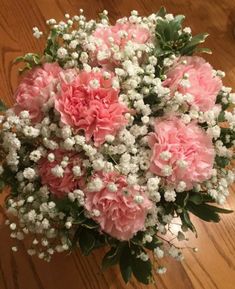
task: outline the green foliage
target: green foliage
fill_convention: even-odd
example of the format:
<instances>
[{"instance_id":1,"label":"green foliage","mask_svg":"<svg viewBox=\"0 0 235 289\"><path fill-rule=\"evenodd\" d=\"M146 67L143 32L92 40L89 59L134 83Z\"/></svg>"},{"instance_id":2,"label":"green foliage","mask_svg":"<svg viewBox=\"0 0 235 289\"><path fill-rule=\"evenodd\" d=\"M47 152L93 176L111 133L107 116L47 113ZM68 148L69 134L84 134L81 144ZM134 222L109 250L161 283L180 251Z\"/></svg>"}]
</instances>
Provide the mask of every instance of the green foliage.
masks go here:
<instances>
[{"instance_id":1,"label":"green foliage","mask_svg":"<svg viewBox=\"0 0 235 289\"><path fill-rule=\"evenodd\" d=\"M221 208L211 205L207 204L210 202L213 202L213 200L209 195L204 193L199 193L189 192L187 193L183 193L184 195L184 200L183 211L180 215L181 221L182 219L183 224L193 231L195 231L195 229L191 221L189 216L188 211L205 221L210 222L219 222L220 218L218 213L232 213L233 211Z\"/></svg>"},{"instance_id":2,"label":"green foliage","mask_svg":"<svg viewBox=\"0 0 235 289\"><path fill-rule=\"evenodd\" d=\"M199 34L195 36L191 37L189 33L184 32L182 29L182 24L185 17L182 15L178 15L173 19L169 21L163 18L158 19L156 27L156 55L159 57L165 56L164 57L168 56L172 54L187 55L191 55L195 52L206 53L212 53L208 48L198 48L199 44L203 43L208 35L207 33Z\"/></svg>"},{"instance_id":3,"label":"green foliage","mask_svg":"<svg viewBox=\"0 0 235 289\"><path fill-rule=\"evenodd\" d=\"M59 47L58 37L59 35L57 30L56 29L52 29L50 32L50 34L47 40L46 46L44 50L44 54L47 62L52 62L56 60L57 51L60 46Z\"/></svg>"},{"instance_id":4,"label":"green foliage","mask_svg":"<svg viewBox=\"0 0 235 289\"><path fill-rule=\"evenodd\" d=\"M201 205L199 204L203 203L203 195L199 194L194 194L190 196L188 195L189 196L188 199L189 201L196 205Z\"/></svg>"},{"instance_id":5,"label":"green foliage","mask_svg":"<svg viewBox=\"0 0 235 289\"><path fill-rule=\"evenodd\" d=\"M210 55L211 51L207 48L197 48L198 45L204 42L206 38L207 38L209 34L207 33L201 33L203 34L199 34L191 38L191 40L180 50L180 54L183 55L191 55L195 52L198 52L209 53Z\"/></svg>"},{"instance_id":6,"label":"green foliage","mask_svg":"<svg viewBox=\"0 0 235 289\"><path fill-rule=\"evenodd\" d=\"M182 25L185 18L183 15L179 15L175 16L172 20L165 19L166 11L163 7L155 14L158 16L155 33L156 38L155 45L155 54L158 59L158 63L156 67L156 75L161 78L164 74L163 63L164 59L173 55L181 56L182 55L191 55L195 53L211 53L211 50L207 48L199 48L198 46L203 43L208 35L207 33L200 34L193 36L190 33L186 32L182 29Z\"/></svg>"},{"instance_id":7,"label":"green foliage","mask_svg":"<svg viewBox=\"0 0 235 289\"><path fill-rule=\"evenodd\" d=\"M82 227L79 232L79 246L81 250L81 252L85 255L89 255L94 248L95 246L95 241L96 243L95 237L92 231L93 230L88 229L84 227Z\"/></svg>"},{"instance_id":8,"label":"green foliage","mask_svg":"<svg viewBox=\"0 0 235 289\"><path fill-rule=\"evenodd\" d=\"M192 222L191 222L189 214L187 210L183 209L182 213L179 215L183 226L189 229L196 234L197 237L197 233L195 228Z\"/></svg>"},{"instance_id":9,"label":"green foliage","mask_svg":"<svg viewBox=\"0 0 235 289\"><path fill-rule=\"evenodd\" d=\"M33 67L41 65L41 58L39 54L32 53L28 53L23 56L20 56L15 59L13 63L15 64L18 63L24 63L25 66L23 68L19 69L19 72L22 73L33 68Z\"/></svg>"},{"instance_id":10,"label":"green foliage","mask_svg":"<svg viewBox=\"0 0 235 289\"><path fill-rule=\"evenodd\" d=\"M145 248L152 251L156 248L162 245L162 241L161 241L156 237L158 236L153 236L152 242L146 242L144 245Z\"/></svg>"},{"instance_id":11,"label":"green foliage","mask_svg":"<svg viewBox=\"0 0 235 289\"><path fill-rule=\"evenodd\" d=\"M138 255L133 254L132 256L131 254L131 265L132 271L136 279L140 282L147 285L148 284L151 282L152 278L152 265L150 260L144 261L137 256Z\"/></svg>"},{"instance_id":12,"label":"green foliage","mask_svg":"<svg viewBox=\"0 0 235 289\"><path fill-rule=\"evenodd\" d=\"M111 248L106 254L103 259L102 264L102 268L105 269L109 267L114 265L119 264L120 271L123 279L127 284L131 278L133 274L136 279L140 282L144 284L149 284L152 279L152 265L150 260L144 261L140 258L140 254L142 253L146 254L141 244L137 244L132 242L120 242L115 246L111 247ZM155 238L153 242L155 245L148 249L152 250L155 248L161 244L163 244L156 239Z\"/></svg>"},{"instance_id":13,"label":"green foliage","mask_svg":"<svg viewBox=\"0 0 235 289\"><path fill-rule=\"evenodd\" d=\"M151 282L152 278L152 265L150 260L144 261L138 256L142 253L146 253L140 246L134 245L130 245L127 243L123 248L121 252L119 264L121 273L123 278L126 283L131 279L132 273L138 281L144 284L148 284Z\"/></svg>"},{"instance_id":14,"label":"green foliage","mask_svg":"<svg viewBox=\"0 0 235 289\"><path fill-rule=\"evenodd\" d=\"M120 255L119 265L122 277L126 284L130 280L132 273L132 258L131 251L128 244L126 244L123 248Z\"/></svg>"},{"instance_id":15,"label":"green foliage","mask_svg":"<svg viewBox=\"0 0 235 289\"><path fill-rule=\"evenodd\" d=\"M235 137L235 131L230 128L221 128L221 133L219 138L223 143L226 147L227 148L229 148L233 146L234 145ZM227 136L229 136L229 139L227 139Z\"/></svg>"},{"instance_id":16,"label":"green foliage","mask_svg":"<svg viewBox=\"0 0 235 289\"><path fill-rule=\"evenodd\" d=\"M223 157L216 155L215 160L216 164L221 168L225 168L229 163L229 159L227 157Z\"/></svg>"},{"instance_id":17,"label":"green foliage","mask_svg":"<svg viewBox=\"0 0 235 289\"><path fill-rule=\"evenodd\" d=\"M5 182L1 179L0 180L0 193L1 193L5 186Z\"/></svg>"},{"instance_id":18,"label":"green foliage","mask_svg":"<svg viewBox=\"0 0 235 289\"><path fill-rule=\"evenodd\" d=\"M7 110L7 108L3 101L0 100L0 112L3 112Z\"/></svg>"},{"instance_id":19,"label":"green foliage","mask_svg":"<svg viewBox=\"0 0 235 289\"><path fill-rule=\"evenodd\" d=\"M162 6L156 14L158 17L162 17L163 18L166 14L167 13L165 7Z\"/></svg>"},{"instance_id":20,"label":"green foliage","mask_svg":"<svg viewBox=\"0 0 235 289\"><path fill-rule=\"evenodd\" d=\"M224 97L223 92L220 92L217 96L216 100L216 104L220 104L222 107L222 112L226 110L228 107L229 109L230 104L229 101L226 101L226 103L223 101L222 100L223 98L227 99L227 96L225 96Z\"/></svg>"},{"instance_id":21,"label":"green foliage","mask_svg":"<svg viewBox=\"0 0 235 289\"><path fill-rule=\"evenodd\" d=\"M176 200L174 209L172 209L171 214L179 212L178 214L182 222L183 226L189 228L192 232L196 233L196 230L190 218L190 213L194 214L201 219L208 222L219 222L220 218L219 214L227 213L232 213L233 211L217 207L209 204L215 202L211 196L204 192L199 192L187 191L189 192L184 192L177 195L177 199ZM165 208L165 205L162 206Z\"/></svg>"},{"instance_id":22,"label":"green foliage","mask_svg":"<svg viewBox=\"0 0 235 289\"><path fill-rule=\"evenodd\" d=\"M225 112L223 111L221 111L218 117L218 122L224 122L225 120Z\"/></svg>"},{"instance_id":23,"label":"green foliage","mask_svg":"<svg viewBox=\"0 0 235 289\"><path fill-rule=\"evenodd\" d=\"M220 221L220 217L218 213L232 213L233 211L220 208L203 203L204 204L197 205L193 203L189 203L187 207L188 207L189 211L201 219L208 222L218 222Z\"/></svg>"},{"instance_id":24,"label":"green foliage","mask_svg":"<svg viewBox=\"0 0 235 289\"><path fill-rule=\"evenodd\" d=\"M15 175L8 167L3 165L3 172L0 177L0 192L6 187L8 186L11 187L11 195L13 196L17 196L18 194L18 183L16 179L15 180Z\"/></svg>"},{"instance_id":25,"label":"green foliage","mask_svg":"<svg viewBox=\"0 0 235 289\"><path fill-rule=\"evenodd\" d=\"M116 247L111 247L111 249L107 252L103 258L102 263L102 269L104 270L110 267L111 266L118 264L120 257L120 255L122 247L120 246L114 246Z\"/></svg>"}]
</instances>

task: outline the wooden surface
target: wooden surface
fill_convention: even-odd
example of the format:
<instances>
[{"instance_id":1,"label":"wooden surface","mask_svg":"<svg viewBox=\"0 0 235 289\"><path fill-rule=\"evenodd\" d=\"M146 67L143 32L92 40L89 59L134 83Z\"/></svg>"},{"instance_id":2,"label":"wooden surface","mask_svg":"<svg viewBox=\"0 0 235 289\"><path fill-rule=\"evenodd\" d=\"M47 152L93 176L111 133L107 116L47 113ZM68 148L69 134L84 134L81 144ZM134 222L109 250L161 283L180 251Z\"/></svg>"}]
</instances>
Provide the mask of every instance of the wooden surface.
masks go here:
<instances>
[{"instance_id":1,"label":"wooden surface","mask_svg":"<svg viewBox=\"0 0 235 289\"><path fill-rule=\"evenodd\" d=\"M38 41L33 38L31 32L34 25L45 31L45 19L52 18L61 19L64 13L77 14L79 8L83 8L87 16L94 18L101 9L108 9L112 20L125 15L133 9L137 9L140 13L146 15L156 11L161 5L165 5L171 13L186 14L186 24L191 26L194 33L207 31L211 34L206 45L214 51L213 55L207 57L215 67L224 70L227 75L225 83L235 87L235 0L175 0L169 1L147 0L27 0L0 0L0 97L9 105L13 103L12 94L17 84L17 68L11 65L11 61L17 56L32 51L43 50L43 40ZM124 288L131 289L147 288L132 281L127 286L123 283L117 268L111 269L104 273L100 271L99 264L103 251L99 251L86 258L80 255L78 251L68 256L64 255L57 255L50 264L27 256L23 243L20 247L19 253L11 253L11 241L8 236L7 228L1 228L0 233L0 289L120 289ZM155 277L156 284L148 286L149 289L235 289L235 217L233 213L222 217L220 225L212 224L206 224L194 219L199 233L199 239L192 239L190 245L199 247L199 252L195 254L189 250L185 250L185 261L179 263L173 260L167 260L168 274ZM235 210L235 193L232 189L227 206Z\"/></svg>"}]
</instances>

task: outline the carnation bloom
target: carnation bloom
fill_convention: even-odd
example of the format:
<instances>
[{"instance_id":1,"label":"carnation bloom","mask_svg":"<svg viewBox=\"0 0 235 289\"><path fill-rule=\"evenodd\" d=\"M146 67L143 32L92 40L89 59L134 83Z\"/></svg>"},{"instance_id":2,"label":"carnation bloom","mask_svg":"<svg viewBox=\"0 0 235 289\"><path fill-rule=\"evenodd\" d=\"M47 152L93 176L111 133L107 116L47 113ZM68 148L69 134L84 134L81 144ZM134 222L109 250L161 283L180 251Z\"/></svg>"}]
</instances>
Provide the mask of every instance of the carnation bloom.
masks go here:
<instances>
[{"instance_id":1,"label":"carnation bloom","mask_svg":"<svg viewBox=\"0 0 235 289\"><path fill-rule=\"evenodd\" d=\"M129 109L118 101L119 90L112 88L112 82L113 78L110 73L110 78L108 79L104 77L104 71L92 72L81 71L72 82L61 82L61 92L56 96L55 103L55 107L60 114L62 122L69 125L78 130L83 130L87 141L88 141L93 137L95 145L98 146L102 144L105 140L105 135L114 135L126 124L126 120L124 114Z\"/></svg>"},{"instance_id":2,"label":"carnation bloom","mask_svg":"<svg viewBox=\"0 0 235 289\"><path fill-rule=\"evenodd\" d=\"M123 51L127 43L130 42L134 44L145 44L150 38L150 31L146 28L138 24L134 24L129 22L124 23L118 22L113 26L104 26L96 28L92 35L95 41L95 49L93 52L93 56L95 56L99 64L106 64L109 62L115 62L115 59L113 57L113 51L110 49L115 46L119 48L120 51Z\"/></svg>"},{"instance_id":3,"label":"carnation bloom","mask_svg":"<svg viewBox=\"0 0 235 289\"><path fill-rule=\"evenodd\" d=\"M192 189L194 184L203 182L211 177L215 153L214 151L211 137L202 129L196 123L192 122L187 125L180 119L176 117L172 117L167 119L157 119L155 123L155 132L149 134L149 146L151 147L152 151L150 171L159 176L166 176L167 181L173 185L177 186L181 181L185 182L187 189ZM173 169L167 176L166 168Z\"/></svg>"},{"instance_id":4,"label":"carnation bloom","mask_svg":"<svg viewBox=\"0 0 235 289\"><path fill-rule=\"evenodd\" d=\"M56 90L56 86L58 79L59 74L62 70L57 63L45 63L42 67L38 67L31 70L23 79L17 89L14 96L16 101L15 109L16 113L18 113L24 110L28 111L33 122L39 122L42 118L44 114L42 108L49 100L52 97Z\"/></svg>"},{"instance_id":5,"label":"carnation bloom","mask_svg":"<svg viewBox=\"0 0 235 289\"><path fill-rule=\"evenodd\" d=\"M134 236L137 232L144 229L145 220L148 210L152 208L152 204L145 194L137 188L128 186L125 177L117 174L118 173L110 173L106 174L98 173L92 177L93 181L96 178L102 179L103 187L97 191L93 191L85 190L85 207L91 214L95 211L99 213L92 217L97 222L98 222L102 230L115 238L122 240L128 240ZM141 196L142 201L140 202L135 200L135 196ZM115 186L115 191L110 187Z\"/></svg>"},{"instance_id":6,"label":"carnation bloom","mask_svg":"<svg viewBox=\"0 0 235 289\"><path fill-rule=\"evenodd\" d=\"M192 57L184 57L180 58L173 68L170 69L167 74L167 79L163 82L164 86L169 87L171 91L172 95L177 91L183 94L188 94L192 95L192 100L189 101L189 104L197 106L200 110L204 112L209 110L213 108L215 104L217 95L221 89L222 85L221 79L213 74L213 70L212 66L201 57L194 56Z\"/></svg>"},{"instance_id":7,"label":"carnation bloom","mask_svg":"<svg viewBox=\"0 0 235 289\"><path fill-rule=\"evenodd\" d=\"M54 161L49 161L48 156L40 159L38 166L38 170L42 185L46 185L49 188L50 192L58 197L62 197L82 186L84 182L83 172L80 177L76 177L73 173L73 166L81 166L81 161L80 156L74 153L58 149L57 150L51 151L47 154L54 154ZM53 169L60 166L60 170L62 168L63 172L62 176L57 176L53 173ZM68 157L67 165L65 168L61 167L61 163L64 159L65 156Z\"/></svg>"}]
</instances>

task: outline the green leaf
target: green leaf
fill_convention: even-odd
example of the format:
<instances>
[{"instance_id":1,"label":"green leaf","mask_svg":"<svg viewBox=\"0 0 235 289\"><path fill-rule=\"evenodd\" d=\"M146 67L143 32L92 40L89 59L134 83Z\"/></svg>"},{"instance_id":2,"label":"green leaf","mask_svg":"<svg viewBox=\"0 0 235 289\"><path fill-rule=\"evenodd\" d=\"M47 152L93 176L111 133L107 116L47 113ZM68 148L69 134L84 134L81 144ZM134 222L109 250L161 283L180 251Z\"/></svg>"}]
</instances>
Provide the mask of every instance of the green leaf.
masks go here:
<instances>
[{"instance_id":1,"label":"green leaf","mask_svg":"<svg viewBox=\"0 0 235 289\"><path fill-rule=\"evenodd\" d=\"M183 225L190 229L192 232L196 233L196 237L197 235L197 233L195 228L192 222L191 222L189 214L187 210L183 210L182 214L180 214L180 217Z\"/></svg>"},{"instance_id":2,"label":"green leaf","mask_svg":"<svg viewBox=\"0 0 235 289\"><path fill-rule=\"evenodd\" d=\"M30 63L36 65L40 64L40 56L37 54L31 53L29 53L25 55L24 58L25 61Z\"/></svg>"},{"instance_id":3,"label":"green leaf","mask_svg":"<svg viewBox=\"0 0 235 289\"><path fill-rule=\"evenodd\" d=\"M197 53L201 53L212 54L212 53L211 49L207 48L202 48L204 47L200 48L196 48L195 51Z\"/></svg>"},{"instance_id":4,"label":"green leaf","mask_svg":"<svg viewBox=\"0 0 235 289\"><path fill-rule=\"evenodd\" d=\"M171 22L170 20L171 32L171 38L170 40L176 41L179 37L179 33L177 32L181 29L182 25L183 20L184 22L185 16L183 15L177 15Z\"/></svg>"},{"instance_id":5,"label":"green leaf","mask_svg":"<svg viewBox=\"0 0 235 289\"><path fill-rule=\"evenodd\" d=\"M5 187L5 182L2 180L0 180L0 194Z\"/></svg>"},{"instance_id":6,"label":"green leaf","mask_svg":"<svg viewBox=\"0 0 235 289\"><path fill-rule=\"evenodd\" d=\"M220 122L224 122L225 120L225 112L223 111L221 111L218 117L218 121Z\"/></svg>"},{"instance_id":7,"label":"green leaf","mask_svg":"<svg viewBox=\"0 0 235 289\"><path fill-rule=\"evenodd\" d=\"M146 261L144 261L136 256L137 255L132 255L132 265L131 265L133 273L136 279L140 282L147 285L148 284L151 282L152 278L152 265L150 259ZM144 250L143 252L145 253Z\"/></svg>"},{"instance_id":8,"label":"green leaf","mask_svg":"<svg viewBox=\"0 0 235 289\"><path fill-rule=\"evenodd\" d=\"M185 207L187 203L189 197L189 193L187 192L183 192L179 194L178 193L176 201L177 205L179 205L181 207Z\"/></svg>"},{"instance_id":9,"label":"green leaf","mask_svg":"<svg viewBox=\"0 0 235 289\"><path fill-rule=\"evenodd\" d=\"M233 213L233 210L226 209L210 205L206 204L205 203L205 207L206 207L211 210L218 213L227 214Z\"/></svg>"},{"instance_id":10,"label":"green leaf","mask_svg":"<svg viewBox=\"0 0 235 289\"><path fill-rule=\"evenodd\" d=\"M3 101L0 100L0 112L3 112L7 110L7 108L5 104L4 105Z\"/></svg>"},{"instance_id":11,"label":"green leaf","mask_svg":"<svg viewBox=\"0 0 235 289\"><path fill-rule=\"evenodd\" d=\"M25 63L27 64L22 68L19 69L19 74L22 74L28 70L32 69L31 65L29 63Z\"/></svg>"},{"instance_id":12,"label":"green leaf","mask_svg":"<svg viewBox=\"0 0 235 289\"><path fill-rule=\"evenodd\" d=\"M183 55L192 55L194 51L199 44L203 43L208 36L210 34L206 33L201 33L203 34L199 34L191 38L191 41L185 46L181 49L180 53Z\"/></svg>"},{"instance_id":13,"label":"green leaf","mask_svg":"<svg viewBox=\"0 0 235 289\"><path fill-rule=\"evenodd\" d=\"M95 238L91 230L84 228L82 228L79 232L79 245L83 254L85 255L89 255L93 248L94 248L95 244Z\"/></svg>"},{"instance_id":14,"label":"green leaf","mask_svg":"<svg viewBox=\"0 0 235 289\"><path fill-rule=\"evenodd\" d=\"M153 236L153 238L152 242L148 243L150 242L146 242L144 245L145 248L153 251L153 250L161 245L162 245L162 241L161 241L155 236Z\"/></svg>"},{"instance_id":15,"label":"green leaf","mask_svg":"<svg viewBox=\"0 0 235 289\"><path fill-rule=\"evenodd\" d=\"M225 157L223 157L216 155L215 159L216 163L219 167L224 168L229 164L229 159Z\"/></svg>"},{"instance_id":16,"label":"green leaf","mask_svg":"<svg viewBox=\"0 0 235 289\"><path fill-rule=\"evenodd\" d=\"M41 64L41 58L39 54L33 53L28 53L23 56L20 56L16 57L14 61L13 62L14 64L22 62L27 63L32 67L36 66L40 64Z\"/></svg>"},{"instance_id":17,"label":"green leaf","mask_svg":"<svg viewBox=\"0 0 235 289\"><path fill-rule=\"evenodd\" d=\"M95 229L99 227L99 225L94 221L90 219L88 219L81 225L89 229Z\"/></svg>"},{"instance_id":18,"label":"green leaf","mask_svg":"<svg viewBox=\"0 0 235 289\"><path fill-rule=\"evenodd\" d=\"M79 240L79 236L80 228L79 228L75 231L74 235L72 239L72 247L75 248L76 248L78 244L77 244Z\"/></svg>"},{"instance_id":19,"label":"green leaf","mask_svg":"<svg viewBox=\"0 0 235 289\"><path fill-rule=\"evenodd\" d=\"M158 19L157 22L156 29L156 33L157 35L164 44L164 45L169 47L171 51L172 45L167 42L174 41L172 42L176 41L179 37L179 33L178 32L181 28L182 21L185 19L185 16L181 15L177 15L173 20L169 21L168 21L164 19Z\"/></svg>"},{"instance_id":20,"label":"green leaf","mask_svg":"<svg viewBox=\"0 0 235 289\"><path fill-rule=\"evenodd\" d=\"M107 252L103 258L102 263L102 269L105 270L109 267L114 265L118 263L119 261L121 248L119 246L117 247L113 247Z\"/></svg>"},{"instance_id":21,"label":"green leaf","mask_svg":"<svg viewBox=\"0 0 235 289\"><path fill-rule=\"evenodd\" d=\"M165 7L162 6L156 14L156 16L164 18L162 17L166 17L165 16L167 12L165 8Z\"/></svg>"},{"instance_id":22,"label":"green leaf","mask_svg":"<svg viewBox=\"0 0 235 289\"><path fill-rule=\"evenodd\" d=\"M230 147L234 146L235 136L235 131L230 128L221 128L221 131L220 138L219 138L223 143L226 147L226 148L230 148ZM228 138L227 136L229 136L229 140ZM229 159L228 160L229 162Z\"/></svg>"},{"instance_id":23,"label":"green leaf","mask_svg":"<svg viewBox=\"0 0 235 289\"><path fill-rule=\"evenodd\" d=\"M119 265L122 277L126 284L130 280L132 273L131 252L131 250L128 244L122 249L119 262Z\"/></svg>"},{"instance_id":24,"label":"green leaf","mask_svg":"<svg viewBox=\"0 0 235 289\"><path fill-rule=\"evenodd\" d=\"M20 57L16 57L13 61L13 64L16 64L24 61L24 56L18 56Z\"/></svg>"},{"instance_id":25,"label":"green leaf","mask_svg":"<svg viewBox=\"0 0 235 289\"><path fill-rule=\"evenodd\" d=\"M201 204L202 202L203 204L203 196L199 193L197 194L191 195L188 200L189 201L197 205Z\"/></svg>"},{"instance_id":26,"label":"green leaf","mask_svg":"<svg viewBox=\"0 0 235 289\"><path fill-rule=\"evenodd\" d=\"M209 205L204 204L198 205L192 204L194 203L189 203L187 206L188 210L195 215L201 219L207 222L219 222L220 220L220 218L217 212L211 209Z\"/></svg>"},{"instance_id":27,"label":"green leaf","mask_svg":"<svg viewBox=\"0 0 235 289\"><path fill-rule=\"evenodd\" d=\"M57 55L57 51L59 47L58 40L58 31L56 29L52 29L50 33L49 37L47 41L46 48L44 50L44 54L48 60L51 60L51 62L55 60Z\"/></svg>"},{"instance_id":28,"label":"green leaf","mask_svg":"<svg viewBox=\"0 0 235 289\"><path fill-rule=\"evenodd\" d=\"M213 197L208 194L203 193L202 195L203 199L203 202L206 203L210 202L214 203L215 201Z\"/></svg>"}]
</instances>

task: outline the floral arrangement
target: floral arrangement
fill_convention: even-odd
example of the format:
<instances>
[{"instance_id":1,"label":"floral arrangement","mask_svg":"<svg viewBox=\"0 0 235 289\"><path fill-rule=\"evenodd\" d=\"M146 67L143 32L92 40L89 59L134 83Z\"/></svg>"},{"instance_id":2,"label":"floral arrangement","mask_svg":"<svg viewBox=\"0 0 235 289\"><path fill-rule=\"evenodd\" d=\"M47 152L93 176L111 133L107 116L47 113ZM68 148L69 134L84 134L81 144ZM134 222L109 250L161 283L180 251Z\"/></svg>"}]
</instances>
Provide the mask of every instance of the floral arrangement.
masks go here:
<instances>
[{"instance_id":1,"label":"floral arrangement","mask_svg":"<svg viewBox=\"0 0 235 289\"><path fill-rule=\"evenodd\" d=\"M40 54L30 53L16 59L15 63L22 63L24 75L14 95L15 105L7 110L1 101L0 132L0 182L1 188L10 187L10 192L6 199L7 224L11 230L11 237L20 240L25 239L29 254L48 261L55 252L69 251L78 246L85 256L98 247L107 247L107 252L102 261L103 269L118 263L124 281L128 282L132 275L140 282L147 284L153 280L153 272L164 273L167 269L159 264L164 255L170 255L179 261L183 260L182 246L176 246L175 241L187 241L186 231L191 230L196 234L196 230L190 218L192 214L206 221L218 222L220 213L232 212L217 205L223 205L229 193L228 187L234 180L234 173L229 165L233 157L233 147L235 139L235 111L228 108L235 103L235 94L222 84L223 72L215 69L203 58L194 54L210 53L210 49L198 47L206 38L207 34L192 36L190 27L181 27L185 16L168 14L163 7L155 14L145 17L139 16L137 11L132 11L131 15L118 20L114 25L110 24L107 10L101 13L98 20L87 20L81 10L79 15L71 17L66 13L64 21L48 20L49 32L44 52ZM44 34L35 27L32 33L37 39ZM173 232L170 227L176 223L178 229ZM17 244L11 249L17 252Z\"/></svg>"}]
</instances>

